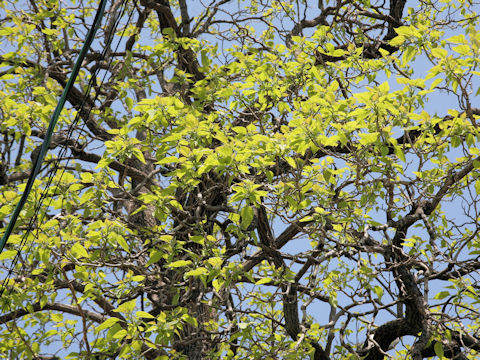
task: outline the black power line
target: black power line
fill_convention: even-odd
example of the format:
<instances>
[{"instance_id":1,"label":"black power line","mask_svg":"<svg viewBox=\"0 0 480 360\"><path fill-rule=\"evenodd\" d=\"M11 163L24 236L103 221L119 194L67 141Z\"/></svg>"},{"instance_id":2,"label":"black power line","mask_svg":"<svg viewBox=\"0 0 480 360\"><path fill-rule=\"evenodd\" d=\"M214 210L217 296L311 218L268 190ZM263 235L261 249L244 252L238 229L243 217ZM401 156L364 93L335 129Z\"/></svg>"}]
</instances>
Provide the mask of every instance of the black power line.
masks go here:
<instances>
[{"instance_id":1,"label":"black power line","mask_svg":"<svg viewBox=\"0 0 480 360\"><path fill-rule=\"evenodd\" d=\"M75 63L71 74L52 116L43 142L38 155L35 160L25 188L21 198L16 207L4 234L0 242L0 253L4 249L9 237L14 229L17 219L27 200L29 194L33 186L35 179L39 172L44 158L51 141L54 129L64 105L67 97L74 83L79 72L83 61L94 39L95 34L99 27L106 7L107 0L101 0L91 28L88 33L83 46ZM0 291L0 297L2 296L7 282L13 270L14 266L18 260L18 251L13 263L14 263L3 282ZM28 230L23 237L20 249L22 248L29 232ZM34 224L30 221L29 228Z\"/></svg>"}]
</instances>

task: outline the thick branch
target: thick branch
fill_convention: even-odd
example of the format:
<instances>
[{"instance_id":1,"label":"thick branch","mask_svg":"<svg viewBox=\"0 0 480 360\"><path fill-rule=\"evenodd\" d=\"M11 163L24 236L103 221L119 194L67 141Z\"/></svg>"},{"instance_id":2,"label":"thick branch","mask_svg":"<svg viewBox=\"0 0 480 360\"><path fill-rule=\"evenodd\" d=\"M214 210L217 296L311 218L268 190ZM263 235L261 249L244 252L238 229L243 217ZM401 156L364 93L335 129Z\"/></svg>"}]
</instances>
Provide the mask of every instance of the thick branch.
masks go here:
<instances>
[{"instance_id":1,"label":"thick branch","mask_svg":"<svg viewBox=\"0 0 480 360\"><path fill-rule=\"evenodd\" d=\"M305 221L297 220L285 229L275 240L274 246L276 249L280 249L302 231L304 227L313 221ZM262 249L253 254L249 260L245 261L242 265L243 271L247 272L249 271L263 260L265 259L265 255ZM327 228L330 225L327 225L325 230L329 230Z\"/></svg>"},{"instance_id":2,"label":"thick branch","mask_svg":"<svg viewBox=\"0 0 480 360\"><path fill-rule=\"evenodd\" d=\"M77 142L73 139L68 139L61 135L56 134L52 138L50 148L54 148L60 145L68 147L77 159L88 162L98 164L102 158L101 156L93 153L86 153L83 149L79 148ZM124 164L114 160L109 163L108 167L119 172L121 174L123 174L141 182L143 181L152 185L159 186L149 175L136 168L126 164ZM36 130L32 130L32 135L43 138L44 134Z\"/></svg>"},{"instance_id":3,"label":"thick branch","mask_svg":"<svg viewBox=\"0 0 480 360\"><path fill-rule=\"evenodd\" d=\"M47 303L42 307L39 303L35 303L30 310L21 309L13 311L4 315L0 316L0 324L4 324L8 322L21 317L35 312L51 310L56 311L67 313L80 317L81 315L77 306L68 305L59 303ZM98 323L102 323L106 318L102 315L92 311L83 309L84 315L89 319Z\"/></svg>"},{"instance_id":4,"label":"thick branch","mask_svg":"<svg viewBox=\"0 0 480 360\"><path fill-rule=\"evenodd\" d=\"M373 343L367 339L364 345L364 349L360 353L363 355L368 354L365 360L381 360L385 358L383 354L387 351L393 342L399 338L406 335L417 335L405 319L395 319L397 320L390 321L382 325L375 330L373 334Z\"/></svg>"}]
</instances>

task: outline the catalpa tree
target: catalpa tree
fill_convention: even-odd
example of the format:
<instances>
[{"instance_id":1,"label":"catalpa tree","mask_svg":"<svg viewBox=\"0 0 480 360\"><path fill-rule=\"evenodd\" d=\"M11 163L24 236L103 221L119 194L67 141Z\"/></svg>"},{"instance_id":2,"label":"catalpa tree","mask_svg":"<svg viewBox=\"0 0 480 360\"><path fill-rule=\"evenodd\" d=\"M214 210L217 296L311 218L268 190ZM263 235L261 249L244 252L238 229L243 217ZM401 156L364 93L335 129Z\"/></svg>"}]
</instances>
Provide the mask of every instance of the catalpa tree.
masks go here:
<instances>
[{"instance_id":1,"label":"catalpa tree","mask_svg":"<svg viewBox=\"0 0 480 360\"><path fill-rule=\"evenodd\" d=\"M480 216L479 53L478 5L466 0L314 1L257 1L115 0L107 4L106 14L57 125L38 179L4 251L0 254L2 278L0 353L11 359L396 359L476 359L480 348L479 293ZM5 228L23 191L60 94L66 83L99 4L93 1L7 0L0 1L0 109L1 119L0 218Z\"/></svg>"}]
</instances>

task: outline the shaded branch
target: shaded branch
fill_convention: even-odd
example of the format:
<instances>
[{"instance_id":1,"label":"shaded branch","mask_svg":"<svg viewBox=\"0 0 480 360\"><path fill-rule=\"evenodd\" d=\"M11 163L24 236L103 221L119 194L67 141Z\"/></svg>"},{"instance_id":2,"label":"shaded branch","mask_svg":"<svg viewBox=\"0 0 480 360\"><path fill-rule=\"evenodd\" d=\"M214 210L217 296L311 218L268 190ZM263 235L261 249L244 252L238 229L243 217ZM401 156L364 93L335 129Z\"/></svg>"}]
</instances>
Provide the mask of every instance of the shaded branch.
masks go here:
<instances>
[{"instance_id":1,"label":"shaded branch","mask_svg":"<svg viewBox=\"0 0 480 360\"><path fill-rule=\"evenodd\" d=\"M80 311L77 306L68 305L59 303L47 303L42 307L39 302L31 305L31 310L21 309L13 311L4 315L0 316L0 324L4 324L8 322L22 317L29 314L36 312L52 310L71 314L77 316L81 317ZM90 320L94 321L98 323L102 323L106 318L102 315L98 313L88 310L83 309L84 315Z\"/></svg>"}]
</instances>

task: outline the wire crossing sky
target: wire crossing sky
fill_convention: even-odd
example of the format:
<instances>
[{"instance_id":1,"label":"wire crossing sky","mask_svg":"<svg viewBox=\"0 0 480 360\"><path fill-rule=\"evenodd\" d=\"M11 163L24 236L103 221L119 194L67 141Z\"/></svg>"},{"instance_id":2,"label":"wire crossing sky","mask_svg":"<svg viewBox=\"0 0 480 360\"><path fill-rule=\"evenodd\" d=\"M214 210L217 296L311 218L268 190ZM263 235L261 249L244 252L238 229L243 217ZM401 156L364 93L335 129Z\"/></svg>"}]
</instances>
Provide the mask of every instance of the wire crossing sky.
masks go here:
<instances>
[{"instance_id":1,"label":"wire crossing sky","mask_svg":"<svg viewBox=\"0 0 480 360\"><path fill-rule=\"evenodd\" d=\"M33 165L33 168L22 196L16 207L4 234L0 242L0 253L2 252L14 228L15 224L32 188L35 179L39 172L44 158L51 141L51 139L54 129L64 105L68 94L73 85L81 67L81 65L88 51L102 20L106 4L106 0L101 0L99 7L96 14L91 28L87 35L85 42L75 64L72 72L51 118L44 141L41 147L40 152Z\"/></svg>"}]
</instances>

